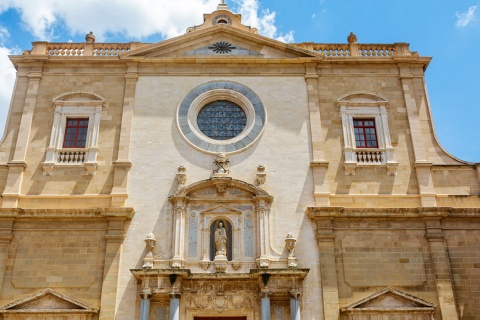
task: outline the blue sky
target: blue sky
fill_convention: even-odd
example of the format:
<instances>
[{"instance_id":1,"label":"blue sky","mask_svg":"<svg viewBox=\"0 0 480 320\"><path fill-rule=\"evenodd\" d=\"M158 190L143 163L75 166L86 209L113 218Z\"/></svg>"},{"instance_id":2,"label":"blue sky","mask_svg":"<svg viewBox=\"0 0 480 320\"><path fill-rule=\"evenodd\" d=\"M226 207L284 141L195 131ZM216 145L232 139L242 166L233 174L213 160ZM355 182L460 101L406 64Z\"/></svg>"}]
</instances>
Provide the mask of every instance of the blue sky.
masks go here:
<instances>
[{"instance_id":1,"label":"blue sky","mask_svg":"<svg viewBox=\"0 0 480 320\"><path fill-rule=\"evenodd\" d=\"M382 43L409 42L411 50L433 58L426 72L427 87L437 135L442 146L455 157L472 162L480 162L480 101L476 94L480 89L480 0L406 0L400 1L360 0L308 0L302 1L280 0L226 0L231 11L242 13L244 24L256 26L263 35L287 42L345 43L350 30L357 35L359 43ZM4 125L14 81L14 71L6 55L31 49L31 42L42 40L57 42L83 42L86 33L93 30L98 42L127 42L132 41L155 42L182 34L187 27L201 23L203 14L214 10L221 0L85 0L81 1L59 0L0 0L0 128Z\"/></svg>"}]
</instances>

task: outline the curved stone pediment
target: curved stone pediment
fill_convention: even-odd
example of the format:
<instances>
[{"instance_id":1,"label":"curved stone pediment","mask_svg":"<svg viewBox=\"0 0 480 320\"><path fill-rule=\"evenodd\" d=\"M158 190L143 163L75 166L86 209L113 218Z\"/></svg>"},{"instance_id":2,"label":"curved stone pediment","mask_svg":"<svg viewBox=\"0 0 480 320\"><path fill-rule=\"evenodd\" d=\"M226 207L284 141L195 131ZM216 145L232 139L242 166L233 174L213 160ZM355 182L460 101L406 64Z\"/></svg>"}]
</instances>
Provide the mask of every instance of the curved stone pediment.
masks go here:
<instances>
[{"instance_id":1,"label":"curved stone pediment","mask_svg":"<svg viewBox=\"0 0 480 320\"><path fill-rule=\"evenodd\" d=\"M215 196L219 194L235 196L258 197L268 197L270 200L274 198L268 192L261 188L253 185L244 181L227 177L213 177L209 179L196 182L178 190L177 193L170 197L172 199L179 197L200 197L202 198Z\"/></svg>"}]
</instances>

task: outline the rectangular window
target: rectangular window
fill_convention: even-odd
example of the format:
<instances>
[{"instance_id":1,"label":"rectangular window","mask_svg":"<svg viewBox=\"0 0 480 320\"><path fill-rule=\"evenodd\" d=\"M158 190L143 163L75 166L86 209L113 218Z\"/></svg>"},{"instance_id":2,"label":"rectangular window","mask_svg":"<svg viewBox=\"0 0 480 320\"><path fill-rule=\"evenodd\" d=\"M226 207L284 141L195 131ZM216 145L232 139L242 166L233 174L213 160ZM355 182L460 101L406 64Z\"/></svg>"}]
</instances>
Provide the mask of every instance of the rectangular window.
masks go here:
<instances>
[{"instance_id":1,"label":"rectangular window","mask_svg":"<svg viewBox=\"0 0 480 320\"><path fill-rule=\"evenodd\" d=\"M85 148L88 129L88 122L89 122L88 118L67 118L67 121L65 129L65 135L64 139L63 148Z\"/></svg>"},{"instance_id":2,"label":"rectangular window","mask_svg":"<svg viewBox=\"0 0 480 320\"><path fill-rule=\"evenodd\" d=\"M355 139L357 149L358 148L378 148L377 137L375 125L375 119L353 119Z\"/></svg>"}]
</instances>

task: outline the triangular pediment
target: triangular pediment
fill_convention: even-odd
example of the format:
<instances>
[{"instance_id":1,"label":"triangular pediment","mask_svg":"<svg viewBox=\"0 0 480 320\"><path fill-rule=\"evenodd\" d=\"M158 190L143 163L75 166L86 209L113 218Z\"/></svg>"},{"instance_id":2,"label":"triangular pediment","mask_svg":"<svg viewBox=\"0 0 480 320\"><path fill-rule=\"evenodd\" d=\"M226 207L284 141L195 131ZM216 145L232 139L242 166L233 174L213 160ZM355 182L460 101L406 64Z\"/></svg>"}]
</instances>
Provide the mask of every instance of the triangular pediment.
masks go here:
<instances>
[{"instance_id":1,"label":"triangular pediment","mask_svg":"<svg viewBox=\"0 0 480 320\"><path fill-rule=\"evenodd\" d=\"M201 214L227 214L225 213L234 214L242 214L242 211L228 206L222 205L216 205L218 206L214 206L202 211Z\"/></svg>"},{"instance_id":2,"label":"triangular pediment","mask_svg":"<svg viewBox=\"0 0 480 320\"><path fill-rule=\"evenodd\" d=\"M389 311L403 310L410 309L418 311L424 310L429 312L434 310L436 305L402 291L391 287L388 287L369 296L348 306L341 308L342 312L353 311L380 310Z\"/></svg>"},{"instance_id":3,"label":"triangular pediment","mask_svg":"<svg viewBox=\"0 0 480 320\"><path fill-rule=\"evenodd\" d=\"M48 288L34 294L13 302L3 307L1 312L43 312L56 311L60 310L65 311L85 312L89 313L98 311L98 309L83 303L66 295L60 293L52 289Z\"/></svg>"},{"instance_id":4,"label":"triangular pediment","mask_svg":"<svg viewBox=\"0 0 480 320\"><path fill-rule=\"evenodd\" d=\"M119 55L124 59L129 58L186 58L199 57L206 58L211 57L216 59L224 57L233 58L237 57L246 58L280 58L317 57L315 53L275 40L251 33L230 26L216 25L205 29L188 33L184 35L149 45Z\"/></svg>"}]
</instances>

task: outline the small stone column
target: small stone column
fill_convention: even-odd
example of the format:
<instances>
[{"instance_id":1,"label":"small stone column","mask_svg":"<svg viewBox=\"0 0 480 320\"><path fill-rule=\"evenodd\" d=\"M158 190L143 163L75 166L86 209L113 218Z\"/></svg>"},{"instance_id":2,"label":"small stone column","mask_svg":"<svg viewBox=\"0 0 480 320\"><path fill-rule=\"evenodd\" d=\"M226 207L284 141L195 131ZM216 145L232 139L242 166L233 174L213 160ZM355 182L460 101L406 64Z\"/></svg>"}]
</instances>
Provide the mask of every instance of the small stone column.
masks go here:
<instances>
[{"instance_id":1,"label":"small stone column","mask_svg":"<svg viewBox=\"0 0 480 320\"><path fill-rule=\"evenodd\" d=\"M150 294L148 293L141 293L140 315L140 320L149 320L150 312Z\"/></svg>"},{"instance_id":2,"label":"small stone column","mask_svg":"<svg viewBox=\"0 0 480 320\"><path fill-rule=\"evenodd\" d=\"M297 292L290 292L290 320L301 320L300 311L300 305L299 300L300 294Z\"/></svg>"},{"instance_id":3,"label":"small stone column","mask_svg":"<svg viewBox=\"0 0 480 320\"><path fill-rule=\"evenodd\" d=\"M269 320L271 319L270 314L270 299L269 297L270 293L268 292L262 292L261 295L261 320Z\"/></svg>"},{"instance_id":4,"label":"small stone column","mask_svg":"<svg viewBox=\"0 0 480 320\"><path fill-rule=\"evenodd\" d=\"M179 314L180 298L180 294L178 293L174 293L170 294L170 305L169 320L179 320L180 318Z\"/></svg>"}]
</instances>

